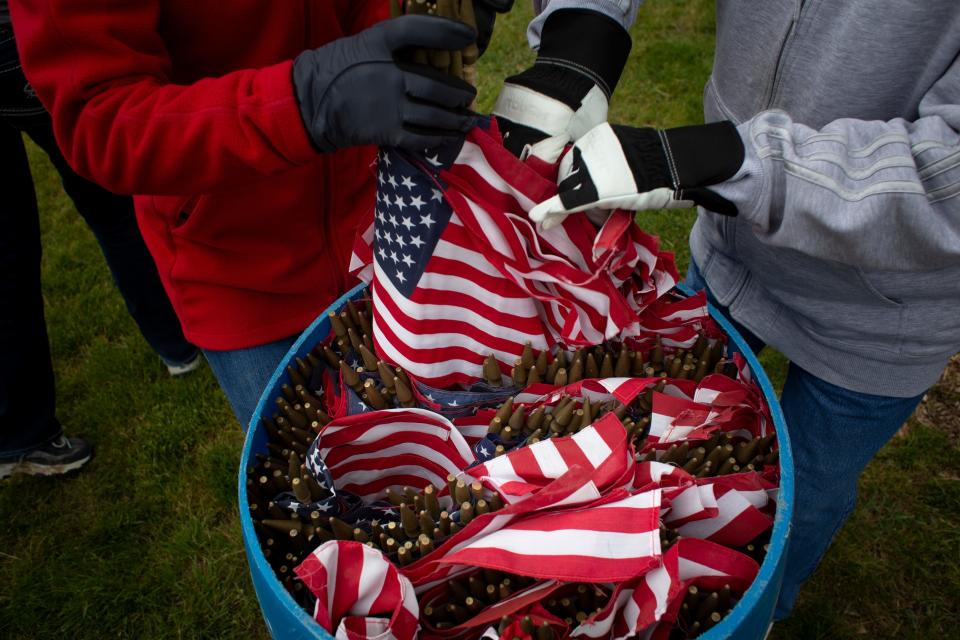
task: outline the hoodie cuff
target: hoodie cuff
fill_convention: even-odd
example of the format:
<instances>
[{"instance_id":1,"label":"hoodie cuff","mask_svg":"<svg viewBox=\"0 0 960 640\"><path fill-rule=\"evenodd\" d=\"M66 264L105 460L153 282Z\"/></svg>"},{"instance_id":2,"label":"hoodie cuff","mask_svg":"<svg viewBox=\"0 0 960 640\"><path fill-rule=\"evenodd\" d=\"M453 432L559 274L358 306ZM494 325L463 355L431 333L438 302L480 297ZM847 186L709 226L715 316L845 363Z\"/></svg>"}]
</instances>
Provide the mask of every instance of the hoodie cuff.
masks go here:
<instances>
[{"instance_id":1,"label":"hoodie cuff","mask_svg":"<svg viewBox=\"0 0 960 640\"><path fill-rule=\"evenodd\" d=\"M750 133L751 121L737 126L737 131L743 143L744 153L744 160L738 171L727 180L710 186L710 190L734 204L737 208L740 217L748 220L765 232L769 226L769 215L764 215L764 209L770 209L763 204L769 201L769 190L768 177L755 147L751 143Z\"/></svg>"}]
</instances>

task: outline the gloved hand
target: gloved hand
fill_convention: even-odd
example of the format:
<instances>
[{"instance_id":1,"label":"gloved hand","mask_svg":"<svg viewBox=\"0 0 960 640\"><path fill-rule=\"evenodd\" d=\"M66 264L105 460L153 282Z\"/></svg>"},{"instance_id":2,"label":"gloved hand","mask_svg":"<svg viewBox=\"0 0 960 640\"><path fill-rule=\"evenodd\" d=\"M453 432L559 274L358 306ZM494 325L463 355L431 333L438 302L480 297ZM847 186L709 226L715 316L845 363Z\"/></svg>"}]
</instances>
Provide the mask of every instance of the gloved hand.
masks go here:
<instances>
[{"instance_id":1,"label":"gloved hand","mask_svg":"<svg viewBox=\"0 0 960 640\"><path fill-rule=\"evenodd\" d=\"M537 59L532 67L506 80L493 111L504 137L504 144L514 155L521 156L528 145L543 143L533 154L549 162L557 160L566 146L600 123L606 122L609 99L619 81L631 47L631 38L620 24L602 14L590 10L568 9L557 11L549 15L543 26Z\"/></svg>"},{"instance_id":2,"label":"gloved hand","mask_svg":"<svg viewBox=\"0 0 960 640\"><path fill-rule=\"evenodd\" d=\"M348 146L368 144L399 147L421 151L457 142L474 123L474 115L467 110L476 95L475 89L466 82L441 74L427 66L397 62L395 55L399 50L410 47L457 50L474 41L476 34L471 27L452 20L429 16L405 16L381 22L354 36L339 39L317 49L303 52L294 61L293 79L302 117L314 145L320 152L330 152Z\"/></svg>"},{"instance_id":3,"label":"gloved hand","mask_svg":"<svg viewBox=\"0 0 960 640\"><path fill-rule=\"evenodd\" d=\"M641 210L690 207L697 205L722 215L737 216L737 206L706 187L731 179L743 164L745 153L743 143L734 125L728 121L663 130L648 128L634 128L604 124L597 126L580 139L561 161L558 194L534 207L528 216L547 230L557 226L571 213L596 209L614 209Z\"/></svg>"},{"instance_id":4,"label":"gloved hand","mask_svg":"<svg viewBox=\"0 0 960 640\"><path fill-rule=\"evenodd\" d=\"M481 55L484 53L488 46L492 37L496 17L496 13L506 13L510 11L514 3L514 0L473 0L473 6L478 30L477 43Z\"/></svg>"}]
</instances>

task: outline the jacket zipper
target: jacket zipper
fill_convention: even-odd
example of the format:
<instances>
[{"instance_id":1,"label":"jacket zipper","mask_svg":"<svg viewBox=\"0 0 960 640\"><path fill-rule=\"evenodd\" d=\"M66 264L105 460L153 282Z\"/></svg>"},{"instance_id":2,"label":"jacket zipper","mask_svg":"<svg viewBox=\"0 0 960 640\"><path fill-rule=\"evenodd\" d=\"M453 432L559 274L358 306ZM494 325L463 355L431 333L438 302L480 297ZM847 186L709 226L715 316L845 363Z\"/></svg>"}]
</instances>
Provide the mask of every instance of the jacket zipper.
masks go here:
<instances>
[{"instance_id":1,"label":"jacket zipper","mask_svg":"<svg viewBox=\"0 0 960 640\"><path fill-rule=\"evenodd\" d=\"M777 95L782 76L785 54L790 45L798 24L805 9L808 4L805 0L797 0L796 8L779 50L775 66L773 78L765 104L764 109L771 108Z\"/></svg>"}]
</instances>

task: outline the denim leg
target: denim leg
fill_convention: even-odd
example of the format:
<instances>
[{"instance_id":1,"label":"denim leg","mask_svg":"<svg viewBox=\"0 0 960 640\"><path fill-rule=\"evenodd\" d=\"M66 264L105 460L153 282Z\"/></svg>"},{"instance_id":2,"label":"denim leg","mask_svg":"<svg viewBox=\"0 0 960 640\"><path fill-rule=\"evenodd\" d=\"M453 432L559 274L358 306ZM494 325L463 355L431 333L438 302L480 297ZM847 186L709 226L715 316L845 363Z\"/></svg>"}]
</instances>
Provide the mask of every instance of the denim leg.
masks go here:
<instances>
[{"instance_id":1,"label":"denim leg","mask_svg":"<svg viewBox=\"0 0 960 640\"><path fill-rule=\"evenodd\" d=\"M816 569L836 534L855 507L858 477L879 449L893 436L912 413L924 395L908 398L883 397L850 391L824 381L791 364L781 398L781 403L790 434L794 464L796 489L790 541L787 554L785 574L774 619L784 619L793 609L801 585Z\"/></svg>"},{"instance_id":2,"label":"denim leg","mask_svg":"<svg viewBox=\"0 0 960 640\"><path fill-rule=\"evenodd\" d=\"M226 394L236 417L245 432L264 389L270 378L298 336L291 336L271 343L250 348L225 351L204 350L204 354L221 387Z\"/></svg>"},{"instance_id":3,"label":"denim leg","mask_svg":"<svg viewBox=\"0 0 960 640\"><path fill-rule=\"evenodd\" d=\"M76 174L65 161L55 141L49 116L30 118L18 124L48 155L61 177L64 189L95 236L129 312L149 345L167 364L182 364L192 359L198 349L184 338L181 326L159 277L156 265L148 251L138 227L131 197L113 194Z\"/></svg>"},{"instance_id":4,"label":"denim leg","mask_svg":"<svg viewBox=\"0 0 960 640\"><path fill-rule=\"evenodd\" d=\"M819 564L836 534L852 512L856 502L857 481L861 472L876 453L897 431L911 414L924 394L911 398L892 398L849 391L815 377L791 362L780 400L791 441L796 491L784 579L774 616L778 620L787 617L793 609L801 586ZM708 300L728 318L756 353L763 348L763 341L732 319L726 309L717 304L696 264L691 260L686 283L693 290L706 289Z\"/></svg>"},{"instance_id":5,"label":"denim leg","mask_svg":"<svg viewBox=\"0 0 960 640\"><path fill-rule=\"evenodd\" d=\"M51 441L61 433L61 427L55 416L55 399L54 378L45 321L40 278L41 245L38 209L26 153L20 133L0 119L0 157L4 158L4 170L0 172L0 306L0 430L0 457L18 454Z\"/></svg>"}]
</instances>

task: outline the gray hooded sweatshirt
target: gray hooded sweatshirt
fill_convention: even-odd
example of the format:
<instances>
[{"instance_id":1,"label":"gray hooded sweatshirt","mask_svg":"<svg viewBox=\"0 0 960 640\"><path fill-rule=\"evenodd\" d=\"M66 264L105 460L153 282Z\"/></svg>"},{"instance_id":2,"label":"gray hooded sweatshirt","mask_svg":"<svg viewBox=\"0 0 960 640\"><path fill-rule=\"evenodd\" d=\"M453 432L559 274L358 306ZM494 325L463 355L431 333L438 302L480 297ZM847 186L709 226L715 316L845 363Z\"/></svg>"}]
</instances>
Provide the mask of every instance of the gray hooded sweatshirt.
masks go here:
<instances>
[{"instance_id":1,"label":"gray hooded sweatshirt","mask_svg":"<svg viewBox=\"0 0 960 640\"><path fill-rule=\"evenodd\" d=\"M704 95L706 121L729 119L737 123L746 149L746 161L737 176L714 189L739 207L739 218L725 218L702 210L690 236L692 255L714 294L735 319L807 371L840 387L870 394L909 397L923 392L936 382L948 359L960 349L960 38L960 0L717 0L717 39L713 72ZM537 0L537 9L565 5L596 8L628 25L635 13L638 0ZM528 35L536 45L536 20Z\"/></svg>"},{"instance_id":2,"label":"gray hooded sweatshirt","mask_svg":"<svg viewBox=\"0 0 960 640\"><path fill-rule=\"evenodd\" d=\"M804 369L829 382L858 392L903 397L920 394L936 382L948 359L960 349L960 4L956 0L717 0L717 50L713 72L705 91L706 120L730 119L738 124L748 156L739 174L715 190L738 205L740 216L727 219L702 210L690 238L693 257L715 295L737 320Z\"/></svg>"}]
</instances>

